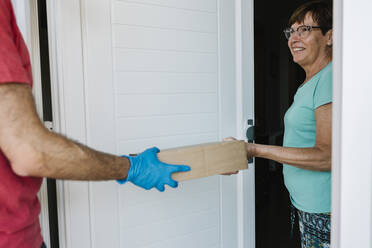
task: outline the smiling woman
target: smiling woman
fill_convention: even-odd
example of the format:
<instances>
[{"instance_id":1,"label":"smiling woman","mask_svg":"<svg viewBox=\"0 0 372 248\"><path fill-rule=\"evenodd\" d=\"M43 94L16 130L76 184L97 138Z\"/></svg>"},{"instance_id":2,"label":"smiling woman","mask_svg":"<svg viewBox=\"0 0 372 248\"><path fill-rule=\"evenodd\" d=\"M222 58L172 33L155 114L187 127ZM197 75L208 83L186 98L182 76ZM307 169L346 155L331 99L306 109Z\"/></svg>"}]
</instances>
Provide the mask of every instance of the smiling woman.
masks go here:
<instances>
[{"instance_id":1,"label":"smiling woman","mask_svg":"<svg viewBox=\"0 0 372 248\"><path fill-rule=\"evenodd\" d=\"M293 103L284 117L285 129L283 148L257 145L255 156L273 159L284 164L283 171L285 184L290 194L293 207L292 217L296 217L294 212L298 212L302 247L328 247L330 240L331 165L331 161L332 99L332 9L331 4L323 1L317 1L304 4L295 11L289 21L290 28L285 30L289 48L293 57L293 61L301 66L305 70L306 78L295 94Z\"/></svg>"},{"instance_id":2,"label":"smiling woman","mask_svg":"<svg viewBox=\"0 0 372 248\"><path fill-rule=\"evenodd\" d=\"M292 226L298 216L302 248L318 248L329 247L330 242L331 194L331 168L332 160L331 156L332 144L332 12L332 4L325 1L312 1L301 5L292 15L289 21L289 27L283 32L288 40L288 47L295 63L299 65L305 72L305 79L298 88L292 104L287 111L284 117L284 133L283 146L255 144L247 144L247 151L249 156L268 159L283 164L284 183L290 195L292 207L291 221Z\"/></svg>"},{"instance_id":3,"label":"smiling woman","mask_svg":"<svg viewBox=\"0 0 372 248\"><path fill-rule=\"evenodd\" d=\"M306 78L305 82L312 78L318 70L318 68L322 68L330 62L332 58L332 17L330 8L325 7L327 4L323 2L318 2L318 4L306 4L297 9L290 19L288 24L292 27L283 30L288 40L288 45L293 56L293 61L299 64L306 71Z\"/></svg>"}]
</instances>

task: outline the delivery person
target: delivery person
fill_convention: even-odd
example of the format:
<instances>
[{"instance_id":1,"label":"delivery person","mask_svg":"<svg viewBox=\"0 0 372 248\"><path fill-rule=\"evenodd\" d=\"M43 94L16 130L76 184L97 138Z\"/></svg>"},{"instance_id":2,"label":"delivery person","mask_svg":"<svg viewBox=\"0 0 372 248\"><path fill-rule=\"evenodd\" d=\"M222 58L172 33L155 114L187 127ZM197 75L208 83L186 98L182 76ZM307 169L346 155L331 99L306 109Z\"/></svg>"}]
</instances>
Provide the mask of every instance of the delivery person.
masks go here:
<instances>
[{"instance_id":1,"label":"delivery person","mask_svg":"<svg viewBox=\"0 0 372 248\"><path fill-rule=\"evenodd\" d=\"M42 177L76 180L117 180L121 183L129 181L142 188L149 189L155 187L160 191L164 191L164 185L167 184L172 187L177 187L177 182L171 179L171 173L190 170L189 166L179 166L162 163L157 158L158 148L149 149L135 157L120 157L99 152L47 130L37 115L31 90L32 82L30 59L22 37L17 26L10 0L0 0L0 7L0 248L41 248L43 244L38 217L40 210L40 204L36 195L40 188L42 181Z\"/></svg>"}]
</instances>

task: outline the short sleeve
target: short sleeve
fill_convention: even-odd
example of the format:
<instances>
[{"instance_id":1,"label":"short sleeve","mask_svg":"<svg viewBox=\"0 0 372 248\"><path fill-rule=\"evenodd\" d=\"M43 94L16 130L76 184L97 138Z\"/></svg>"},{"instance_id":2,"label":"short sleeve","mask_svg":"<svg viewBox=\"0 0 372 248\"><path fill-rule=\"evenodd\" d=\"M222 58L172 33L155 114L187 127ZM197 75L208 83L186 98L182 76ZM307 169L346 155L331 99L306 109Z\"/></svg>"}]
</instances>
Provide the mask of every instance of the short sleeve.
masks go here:
<instances>
[{"instance_id":1,"label":"short sleeve","mask_svg":"<svg viewBox=\"0 0 372 248\"><path fill-rule=\"evenodd\" d=\"M328 65L320 77L314 92L314 109L315 109L321 106L332 102L332 65Z\"/></svg>"},{"instance_id":2,"label":"short sleeve","mask_svg":"<svg viewBox=\"0 0 372 248\"><path fill-rule=\"evenodd\" d=\"M12 7L9 1L1 1L0 8L0 76L0 84L12 82L17 83L27 83L31 84L30 79L29 73L26 67L28 63L24 59L25 57L23 53L27 52L21 35L17 27Z\"/></svg>"}]
</instances>

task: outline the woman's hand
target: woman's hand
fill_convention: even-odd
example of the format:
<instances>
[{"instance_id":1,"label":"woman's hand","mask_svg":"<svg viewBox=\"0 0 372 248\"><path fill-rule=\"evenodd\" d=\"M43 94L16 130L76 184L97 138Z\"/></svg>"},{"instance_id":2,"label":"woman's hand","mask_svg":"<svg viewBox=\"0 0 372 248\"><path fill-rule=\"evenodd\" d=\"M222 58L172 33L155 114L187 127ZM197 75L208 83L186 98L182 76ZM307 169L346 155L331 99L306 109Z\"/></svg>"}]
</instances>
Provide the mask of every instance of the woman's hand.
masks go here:
<instances>
[{"instance_id":1,"label":"woman's hand","mask_svg":"<svg viewBox=\"0 0 372 248\"><path fill-rule=\"evenodd\" d=\"M256 154L256 148L255 144L251 143L246 143L247 159L249 159L255 156ZM226 137L228 138L224 138L223 141L224 142L232 141L236 141L237 139L233 137Z\"/></svg>"},{"instance_id":2,"label":"woman's hand","mask_svg":"<svg viewBox=\"0 0 372 248\"><path fill-rule=\"evenodd\" d=\"M236 172L231 172L219 174L221 175L230 176L231 175L238 174L239 171L234 171Z\"/></svg>"},{"instance_id":3,"label":"woman's hand","mask_svg":"<svg viewBox=\"0 0 372 248\"><path fill-rule=\"evenodd\" d=\"M254 145L255 144L247 143L246 143L247 156L247 160L248 159L254 156L254 150L255 152ZM223 142L236 141L237 139L233 137L228 137L223 139ZM233 172L223 173L220 175L233 175L238 173L240 171L235 171Z\"/></svg>"},{"instance_id":4,"label":"woman's hand","mask_svg":"<svg viewBox=\"0 0 372 248\"><path fill-rule=\"evenodd\" d=\"M224 142L234 141L238 140L232 137L226 137L228 138L224 138L223 141ZM235 171L233 172L223 173L220 175L233 175L238 173L240 171Z\"/></svg>"},{"instance_id":5,"label":"woman's hand","mask_svg":"<svg viewBox=\"0 0 372 248\"><path fill-rule=\"evenodd\" d=\"M233 137L228 137L226 138L225 138L221 141L225 142L232 141L237 141L237 139Z\"/></svg>"}]
</instances>

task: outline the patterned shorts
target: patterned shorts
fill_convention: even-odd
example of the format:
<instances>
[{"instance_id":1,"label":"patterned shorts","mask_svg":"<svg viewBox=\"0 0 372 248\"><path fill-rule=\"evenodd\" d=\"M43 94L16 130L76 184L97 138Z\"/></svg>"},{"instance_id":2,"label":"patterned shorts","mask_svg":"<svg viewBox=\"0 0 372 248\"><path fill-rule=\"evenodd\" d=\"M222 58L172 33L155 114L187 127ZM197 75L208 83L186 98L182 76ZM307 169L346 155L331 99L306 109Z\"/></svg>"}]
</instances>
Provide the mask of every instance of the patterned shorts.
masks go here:
<instances>
[{"instance_id":1,"label":"patterned shorts","mask_svg":"<svg viewBox=\"0 0 372 248\"><path fill-rule=\"evenodd\" d=\"M330 248L331 221L331 213L309 213L296 209L299 219L299 227L301 235L301 248ZM293 222L293 214L292 214L291 218Z\"/></svg>"}]
</instances>

